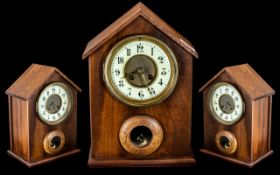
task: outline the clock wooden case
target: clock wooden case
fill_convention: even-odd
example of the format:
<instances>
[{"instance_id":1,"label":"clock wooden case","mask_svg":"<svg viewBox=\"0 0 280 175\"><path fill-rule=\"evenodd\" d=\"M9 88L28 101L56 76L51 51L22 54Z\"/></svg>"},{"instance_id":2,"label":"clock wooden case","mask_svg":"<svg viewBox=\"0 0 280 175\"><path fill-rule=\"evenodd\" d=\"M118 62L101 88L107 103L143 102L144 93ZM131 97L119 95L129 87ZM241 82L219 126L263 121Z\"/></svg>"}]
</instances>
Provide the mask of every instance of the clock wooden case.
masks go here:
<instances>
[{"instance_id":1,"label":"clock wooden case","mask_svg":"<svg viewBox=\"0 0 280 175\"><path fill-rule=\"evenodd\" d=\"M29 167L31 167L49 162L79 152L80 150L76 148L77 101L77 92L81 92L81 89L55 67L44 66L44 65L33 64L7 89L6 94L8 95L9 109L10 148L8 154L22 162Z\"/></svg>"},{"instance_id":2,"label":"clock wooden case","mask_svg":"<svg viewBox=\"0 0 280 175\"><path fill-rule=\"evenodd\" d=\"M88 163L90 167L147 166L174 166L195 164L195 160L192 153L191 144L192 91L192 79L193 57L197 57L197 53L189 41L177 32L143 4L139 3L131 9L88 43L83 54L83 60L88 57L89 73L91 144Z\"/></svg>"},{"instance_id":3,"label":"clock wooden case","mask_svg":"<svg viewBox=\"0 0 280 175\"><path fill-rule=\"evenodd\" d=\"M273 152L270 147L271 125L272 101L272 96L275 92L253 69L250 65L245 64L235 66L227 67L223 69L203 86L200 90L203 94L204 118L204 147L200 152L216 157L221 158L227 161L238 164L250 167L254 166L258 162L271 155Z\"/></svg>"}]
</instances>

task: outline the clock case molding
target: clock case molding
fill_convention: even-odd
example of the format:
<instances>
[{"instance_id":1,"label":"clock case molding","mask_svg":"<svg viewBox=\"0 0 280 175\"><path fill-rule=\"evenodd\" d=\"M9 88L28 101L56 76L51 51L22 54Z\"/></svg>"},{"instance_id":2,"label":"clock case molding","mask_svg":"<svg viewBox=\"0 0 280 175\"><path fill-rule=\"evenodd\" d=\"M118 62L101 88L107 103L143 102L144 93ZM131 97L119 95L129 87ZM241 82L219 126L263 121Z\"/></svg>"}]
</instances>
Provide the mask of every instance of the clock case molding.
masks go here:
<instances>
[{"instance_id":1,"label":"clock case molding","mask_svg":"<svg viewBox=\"0 0 280 175\"><path fill-rule=\"evenodd\" d=\"M199 92L203 92L204 123L204 148L200 150L203 153L216 157L221 158L227 161L246 166L251 167L260 161L269 156L273 153L270 143L271 133L271 124L272 102L272 96L275 92L253 69L248 63L240 65L225 67L204 85L200 88ZM236 87L240 92L245 103L245 110L242 116L238 122L231 125L224 125L220 123L211 116L208 106L207 99L208 93L212 86L219 82L226 82ZM237 140L237 149L234 154L226 155L221 153L215 144L215 135L222 130L227 130L234 134Z\"/></svg>"},{"instance_id":2,"label":"clock case molding","mask_svg":"<svg viewBox=\"0 0 280 175\"><path fill-rule=\"evenodd\" d=\"M7 154L17 159L29 167L35 166L80 152L80 150L76 148L77 100L77 92L81 92L81 89L59 70L57 68L53 67L36 64L32 64L6 91L7 96L8 95L9 111L10 149ZM41 121L36 111L36 100L42 89L49 84L55 82L61 82L66 84L73 91L73 108L66 120L54 126L48 125ZM57 154L48 154L44 151L43 144L46 134L54 130L58 130L64 132L65 138L65 144L63 149Z\"/></svg>"},{"instance_id":3,"label":"clock case molding","mask_svg":"<svg viewBox=\"0 0 280 175\"><path fill-rule=\"evenodd\" d=\"M192 92L192 71L193 57L198 57L197 53L189 41L177 32L143 4L140 2L131 9L89 42L86 47L82 57L84 59L88 58L89 74L90 108L91 140L91 144L88 163L90 167L119 167L146 166L176 166L196 163L192 153L191 144ZM178 62L179 70L178 81L174 91L166 100L157 105L146 107L137 108L128 106L113 98L106 88L105 84L103 81L102 66L108 53L115 44L125 38L134 35L148 35L160 39L172 49ZM124 150L119 141L119 130L123 122L128 118L135 115L143 115L152 116L160 122L164 131L164 137L161 145L158 150L150 155L141 158L133 156Z\"/></svg>"}]
</instances>

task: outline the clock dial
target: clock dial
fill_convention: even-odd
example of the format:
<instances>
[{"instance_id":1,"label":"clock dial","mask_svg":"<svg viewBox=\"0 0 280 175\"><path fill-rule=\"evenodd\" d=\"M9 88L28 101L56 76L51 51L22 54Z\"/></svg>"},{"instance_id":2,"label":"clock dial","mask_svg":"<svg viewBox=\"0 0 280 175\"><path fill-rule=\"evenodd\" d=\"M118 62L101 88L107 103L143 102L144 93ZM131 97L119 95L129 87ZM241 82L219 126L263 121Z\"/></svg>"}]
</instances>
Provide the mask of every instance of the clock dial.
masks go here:
<instances>
[{"instance_id":1,"label":"clock dial","mask_svg":"<svg viewBox=\"0 0 280 175\"><path fill-rule=\"evenodd\" d=\"M126 104L134 106L144 106L159 103L169 96L176 84L178 71L176 59L172 51L164 43L153 37L142 35L136 35L125 39L118 43L109 53L104 64L104 74L105 82L108 88L113 95L114 96Z\"/></svg>"},{"instance_id":2,"label":"clock dial","mask_svg":"<svg viewBox=\"0 0 280 175\"><path fill-rule=\"evenodd\" d=\"M44 88L41 92L37 100L37 103L36 110L41 120L47 124L51 125L55 125L60 123L65 119L66 119L68 115L72 108L73 100L73 95L69 87L63 83L57 82L53 83L52 83Z\"/></svg>"},{"instance_id":3,"label":"clock dial","mask_svg":"<svg viewBox=\"0 0 280 175\"><path fill-rule=\"evenodd\" d=\"M235 123L240 119L243 114L245 108L245 104L241 95L237 89L235 87L228 83L222 82L216 84L210 89L208 97L208 103L210 110L211 113L214 118L223 124L228 125L230 125Z\"/></svg>"}]
</instances>

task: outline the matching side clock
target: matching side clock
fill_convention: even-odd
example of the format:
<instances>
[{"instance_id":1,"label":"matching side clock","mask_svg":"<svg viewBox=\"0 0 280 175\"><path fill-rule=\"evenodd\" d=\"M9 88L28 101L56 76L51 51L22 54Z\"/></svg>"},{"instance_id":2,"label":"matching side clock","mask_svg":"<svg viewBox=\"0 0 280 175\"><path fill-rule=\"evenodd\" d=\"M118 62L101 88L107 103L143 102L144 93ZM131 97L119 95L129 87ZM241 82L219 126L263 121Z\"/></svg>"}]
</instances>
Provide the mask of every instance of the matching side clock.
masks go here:
<instances>
[{"instance_id":1,"label":"matching side clock","mask_svg":"<svg viewBox=\"0 0 280 175\"><path fill-rule=\"evenodd\" d=\"M143 166L173 166L194 164L195 160L192 153L191 144L192 91L192 81L193 57L199 57L189 41L173 29L143 4L139 3L131 9L111 25L89 42L83 54L83 59L88 57L89 73L91 144L88 165L92 167Z\"/></svg>"},{"instance_id":2,"label":"matching side clock","mask_svg":"<svg viewBox=\"0 0 280 175\"><path fill-rule=\"evenodd\" d=\"M9 106L10 138L10 149L7 153L22 162L29 167L35 166L79 152L79 149L76 148L77 100L77 92L81 92L81 89L55 67L43 66L45 65L32 64L9 88L6 92L8 96Z\"/></svg>"},{"instance_id":3,"label":"matching side clock","mask_svg":"<svg viewBox=\"0 0 280 175\"><path fill-rule=\"evenodd\" d=\"M276 92L247 64L244 64L235 66L227 67L223 69L203 86L200 90L203 94L204 122L204 147L200 152L210 155L235 163L251 167L260 161L269 156L273 153L270 147L272 102L272 96Z\"/></svg>"}]
</instances>

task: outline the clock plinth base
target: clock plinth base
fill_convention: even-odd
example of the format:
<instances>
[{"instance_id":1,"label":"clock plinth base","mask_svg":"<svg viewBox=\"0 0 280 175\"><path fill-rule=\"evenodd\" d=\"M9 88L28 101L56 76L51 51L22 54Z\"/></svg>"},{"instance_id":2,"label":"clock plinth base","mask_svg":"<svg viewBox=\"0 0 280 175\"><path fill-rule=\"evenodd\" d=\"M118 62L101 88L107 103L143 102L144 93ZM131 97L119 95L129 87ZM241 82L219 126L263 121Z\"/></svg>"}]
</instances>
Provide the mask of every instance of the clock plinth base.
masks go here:
<instances>
[{"instance_id":1,"label":"clock plinth base","mask_svg":"<svg viewBox=\"0 0 280 175\"><path fill-rule=\"evenodd\" d=\"M14 153L10 150L7 151L8 155L9 155L14 158L18 160L24 164L28 167L30 168L40 165L62 158L70 156L74 154L76 154L80 152L80 149L76 149L69 151L62 154L57 155L52 157L46 158L42 160L34 162L29 162L21 158L21 157Z\"/></svg>"},{"instance_id":2,"label":"clock plinth base","mask_svg":"<svg viewBox=\"0 0 280 175\"><path fill-rule=\"evenodd\" d=\"M150 160L152 159L131 160L127 159L111 160L97 160L90 158L88 162L89 167L94 168L116 167L165 167L184 166L190 166L195 164L196 162L194 158L190 156L188 157L174 158L160 159L156 159Z\"/></svg>"},{"instance_id":3,"label":"clock plinth base","mask_svg":"<svg viewBox=\"0 0 280 175\"><path fill-rule=\"evenodd\" d=\"M258 163L264 159L272 155L273 153L273 151L271 150L267 152L267 153L260 157L256 160L252 162L246 162L242 161L232 158L225 156L222 155L208 150L206 149L200 149L200 152L208 155L222 159L227 161L230 162L240 165L245 166L251 168Z\"/></svg>"}]
</instances>

